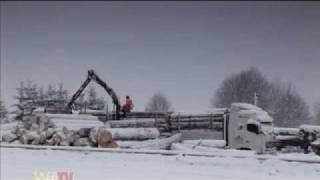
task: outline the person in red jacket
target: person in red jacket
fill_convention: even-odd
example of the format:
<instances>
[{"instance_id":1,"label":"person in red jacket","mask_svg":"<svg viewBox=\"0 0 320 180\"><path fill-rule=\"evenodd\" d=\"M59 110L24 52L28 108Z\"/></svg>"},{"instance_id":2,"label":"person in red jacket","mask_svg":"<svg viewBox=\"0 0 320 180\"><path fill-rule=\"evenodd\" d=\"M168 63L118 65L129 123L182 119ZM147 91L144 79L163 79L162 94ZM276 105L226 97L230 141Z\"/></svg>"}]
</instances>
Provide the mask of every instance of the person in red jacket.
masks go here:
<instances>
[{"instance_id":1,"label":"person in red jacket","mask_svg":"<svg viewBox=\"0 0 320 180\"><path fill-rule=\"evenodd\" d=\"M124 117L126 117L126 113L128 112L132 112L131 111L133 108L133 103L130 97L131 96L126 96L126 100L125 103L122 108L122 111L124 115Z\"/></svg>"}]
</instances>

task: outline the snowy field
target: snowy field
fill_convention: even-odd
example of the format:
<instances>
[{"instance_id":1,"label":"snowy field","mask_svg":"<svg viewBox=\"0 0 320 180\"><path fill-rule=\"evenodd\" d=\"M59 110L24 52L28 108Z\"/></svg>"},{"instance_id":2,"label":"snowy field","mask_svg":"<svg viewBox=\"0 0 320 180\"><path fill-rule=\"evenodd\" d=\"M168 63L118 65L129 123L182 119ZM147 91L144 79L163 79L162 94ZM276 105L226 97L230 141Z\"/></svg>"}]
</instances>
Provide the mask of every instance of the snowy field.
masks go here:
<instances>
[{"instance_id":1,"label":"snowy field","mask_svg":"<svg viewBox=\"0 0 320 180\"><path fill-rule=\"evenodd\" d=\"M263 161L251 158L213 157L202 157L182 156L178 155L174 156L152 155L140 154L124 154L101 152L76 152L45 150L32 150L7 148L1 147L1 179L32 179L35 171L49 172L56 171L72 171L74 180L83 179L93 180L96 179L198 179L265 179L269 180L282 179L315 179L319 180L320 176L320 164L312 164L293 162L289 162L273 159ZM237 153L234 150L229 152Z\"/></svg>"}]
</instances>

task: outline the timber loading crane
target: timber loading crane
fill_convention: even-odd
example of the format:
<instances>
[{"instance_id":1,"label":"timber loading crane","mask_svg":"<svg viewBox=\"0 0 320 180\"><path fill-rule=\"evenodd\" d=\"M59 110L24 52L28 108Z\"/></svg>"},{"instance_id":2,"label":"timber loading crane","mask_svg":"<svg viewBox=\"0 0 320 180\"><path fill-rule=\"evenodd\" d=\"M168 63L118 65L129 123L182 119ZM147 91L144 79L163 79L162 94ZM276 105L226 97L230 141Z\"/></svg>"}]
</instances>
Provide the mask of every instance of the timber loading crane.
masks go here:
<instances>
[{"instance_id":1,"label":"timber loading crane","mask_svg":"<svg viewBox=\"0 0 320 180\"><path fill-rule=\"evenodd\" d=\"M112 88L105 82L93 71L95 70L89 70L88 73L86 80L84 82L78 90L72 97L70 101L67 105L70 110L72 109L73 104L75 101L81 94L90 82L92 80L93 80L98 84L102 86L111 97L112 98L115 109L115 114L113 117L113 119L118 120L120 120L120 113L121 105L118 97Z\"/></svg>"}]
</instances>

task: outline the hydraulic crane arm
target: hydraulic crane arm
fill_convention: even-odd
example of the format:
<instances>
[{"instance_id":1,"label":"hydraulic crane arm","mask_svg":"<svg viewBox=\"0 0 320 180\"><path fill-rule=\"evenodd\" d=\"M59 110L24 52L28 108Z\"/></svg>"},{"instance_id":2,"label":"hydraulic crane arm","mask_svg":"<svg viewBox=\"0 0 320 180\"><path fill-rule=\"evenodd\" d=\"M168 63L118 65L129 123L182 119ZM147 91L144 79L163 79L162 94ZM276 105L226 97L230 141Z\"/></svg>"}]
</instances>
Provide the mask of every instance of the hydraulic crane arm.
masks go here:
<instances>
[{"instance_id":1,"label":"hydraulic crane arm","mask_svg":"<svg viewBox=\"0 0 320 180\"><path fill-rule=\"evenodd\" d=\"M89 70L88 73L88 75L86 79L79 89L78 90L72 97L70 101L67 106L71 109L73 104L75 101L81 94L90 82L92 80L93 80L98 84L102 86L111 97L113 101L114 106L115 104L116 112L115 119L119 119L120 117L120 109L121 107L119 99L115 92L114 92L112 88L111 88L102 80L99 77L93 70Z\"/></svg>"},{"instance_id":2,"label":"hydraulic crane arm","mask_svg":"<svg viewBox=\"0 0 320 180\"><path fill-rule=\"evenodd\" d=\"M83 91L87 86L90 82L91 80L92 79L88 76L84 82L81 86L72 97L67 106L71 109L72 109L72 106L76 99L80 96Z\"/></svg>"}]
</instances>

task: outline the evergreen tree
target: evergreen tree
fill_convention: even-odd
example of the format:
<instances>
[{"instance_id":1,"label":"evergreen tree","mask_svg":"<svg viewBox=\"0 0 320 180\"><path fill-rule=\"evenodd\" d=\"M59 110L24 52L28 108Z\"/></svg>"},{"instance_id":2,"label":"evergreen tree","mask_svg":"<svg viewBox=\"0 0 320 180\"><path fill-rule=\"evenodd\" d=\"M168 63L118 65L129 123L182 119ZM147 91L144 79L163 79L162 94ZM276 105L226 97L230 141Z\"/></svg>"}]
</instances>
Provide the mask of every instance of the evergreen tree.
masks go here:
<instances>
[{"instance_id":1,"label":"evergreen tree","mask_svg":"<svg viewBox=\"0 0 320 180\"><path fill-rule=\"evenodd\" d=\"M4 123L8 122L8 117L7 116L8 112L3 102L1 100L0 103L0 123Z\"/></svg>"}]
</instances>

